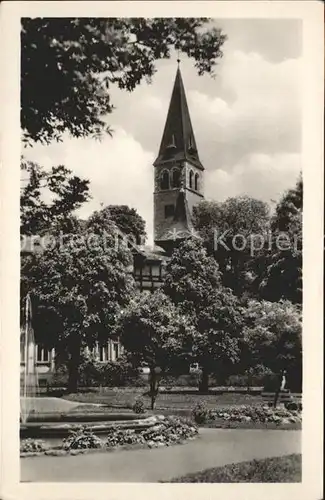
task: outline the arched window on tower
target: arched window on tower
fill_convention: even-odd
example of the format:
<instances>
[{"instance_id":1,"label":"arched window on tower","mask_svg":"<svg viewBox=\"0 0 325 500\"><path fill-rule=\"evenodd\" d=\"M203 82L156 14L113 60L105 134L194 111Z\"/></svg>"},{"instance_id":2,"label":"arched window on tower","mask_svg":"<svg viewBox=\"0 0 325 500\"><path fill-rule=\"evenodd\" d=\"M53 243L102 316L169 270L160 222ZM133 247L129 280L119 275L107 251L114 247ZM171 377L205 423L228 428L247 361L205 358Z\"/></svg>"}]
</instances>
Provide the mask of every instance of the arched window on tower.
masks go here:
<instances>
[{"instance_id":1,"label":"arched window on tower","mask_svg":"<svg viewBox=\"0 0 325 500\"><path fill-rule=\"evenodd\" d=\"M176 168L175 167L172 171L172 186L173 188L177 188L180 187L180 180L181 174L180 169Z\"/></svg>"},{"instance_id":2,"label":"arched window on tower","mask_svg":"<svg viewBox=\"0 0 325 500\"><path fill-rule=\"evenodd\" d=\"M165 190L169 189L169 174L168 170L163 170L161 174L160 183L160 185L161 189Z\"/></svg>"},{"instance_id":3,"label":"arched window on tower","mask_svg":"<svg viewBox=\"0 0 325 500\"><path fill-rule=\"evenodd\" d=\"M194 179L194 172L191 170L189 174L189 185L190 189L193 189Z\"/></svg>"},{"instance_id":4,"label":"arched window on tower","mask_svg":"<svg viewBox=\"0 0 325 500\"><path fill-rule=\"evenodd\" d=\"M195 181L194 188L197 192L199 189L199 175L197 172L195 175Z\"/></svg>"}]
</instances>

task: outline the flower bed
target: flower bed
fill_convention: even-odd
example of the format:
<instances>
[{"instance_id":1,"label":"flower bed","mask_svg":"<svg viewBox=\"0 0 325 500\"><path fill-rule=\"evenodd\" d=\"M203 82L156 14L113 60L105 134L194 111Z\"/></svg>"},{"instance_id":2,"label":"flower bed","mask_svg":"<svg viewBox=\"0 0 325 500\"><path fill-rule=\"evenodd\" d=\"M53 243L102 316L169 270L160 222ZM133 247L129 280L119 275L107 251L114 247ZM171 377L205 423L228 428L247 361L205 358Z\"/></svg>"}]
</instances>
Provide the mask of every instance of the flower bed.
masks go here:
<instances>
[{"instance_id":1,"label":"flower bed","mask_svg":"<svg viewBox=\"0 0 325 500\"><path fill-rule=\"evenodd\" d=\"M300 409L291 409L283 407L273 408L273 407L258 405L254 406L250 405L241 405L233 407L228 407L213 409L209 408L203 401L193 407L192 411L192 415L197 424L208 424L214 426L218 423L225 427L234 427L236 423L248 428L251 425L264 427L271 425L272 427L283 426L300 427L302 422L302 415Z\"/></svg>"},{"instance_id":2,"label":"flower bed","mask_svg":"<svg viewBox=\"0 0 325 500\"><path fill-rule=\"evenodd\" d=\"M72 433L68 438L64 439L61 445L55 449L50 450L37 444L33 445L36 440L25 440L29 441L28 445L21 446L21 457L36 456L41 454L58 456L70 454L74 455L86 451L93 449L100 449L109 451L118 447L126 448L145 447L153 448L175 444L180 444L195 437L198 432L197 426L191 422L175 417L166 417L160 416L156 425L143 430L131 429L123 429L119 426L115 426L110 429L106 440L101 439L92 432L86 427L81 427Z\"/></svg>"},{"instance_id":3,"label":"flower bed","mask_svg":"<svg viewBox=\"0 0 325 500\"><path fill-rule=\"evenodd\" d=\"M300 410L289 410L285 408L271 408L267 406L247 406L243 405L243 406L227 409L212 410L210 414L210 419L212 420L221 419L226 421L243 422L266 423L274 423L280 425L294 423L302 423L302 418Z\"/></svg>"},{"instance_id":4,"label":"flower bed","mask_svg":"<svg viewBox=\"0 0 325 500\"><path fill-rule=\"evenodd\" d=\"M49 447L48 447L44 441L36 439L32 439L28 438L29 439L25 439L20 442L20 453L43 453L48 450Z\"/></svg>"}]
</instances>

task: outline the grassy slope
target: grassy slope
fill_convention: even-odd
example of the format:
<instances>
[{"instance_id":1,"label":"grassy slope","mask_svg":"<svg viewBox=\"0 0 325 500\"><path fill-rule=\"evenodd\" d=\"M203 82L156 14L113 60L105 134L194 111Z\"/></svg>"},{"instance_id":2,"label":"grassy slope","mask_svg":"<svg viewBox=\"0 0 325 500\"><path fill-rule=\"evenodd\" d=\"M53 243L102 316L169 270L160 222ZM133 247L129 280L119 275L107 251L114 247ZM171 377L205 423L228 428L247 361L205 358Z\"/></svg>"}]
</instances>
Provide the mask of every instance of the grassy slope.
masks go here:
<instances>
[{"instance_id":1,"label":"grassy slope","mask_svg":"<svg viewBox=\"0 0 325 500\"><path fill-rule=\"evenodd\" d=\"M201 483L240 483L244 482L257 483L268 483L266 482L279 483L283 482L292 483L301 482L301 455L296 454L286 456L256 460L227 465L223 467L214 468L173 479L171 482L175 482L186 483L190 482Z\"/></svg>"}]
</instances>

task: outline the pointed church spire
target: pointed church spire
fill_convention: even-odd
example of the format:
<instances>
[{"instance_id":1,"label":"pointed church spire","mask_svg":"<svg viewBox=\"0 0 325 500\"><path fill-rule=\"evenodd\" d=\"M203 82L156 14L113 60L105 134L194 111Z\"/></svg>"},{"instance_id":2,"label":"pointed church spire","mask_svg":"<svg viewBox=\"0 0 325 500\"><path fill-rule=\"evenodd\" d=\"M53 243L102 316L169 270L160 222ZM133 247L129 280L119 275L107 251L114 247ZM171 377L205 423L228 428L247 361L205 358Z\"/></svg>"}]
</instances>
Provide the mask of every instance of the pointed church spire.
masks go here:
<instances>
[{"instance_id":1,"label":"pointed church spire","mask_svg":"<svg viewBox=\"0 0 325 500\"><path fill-rule=\"evenodd\" d=\"M158 156L154 164L155 165L172 159L176 161L188 160L195 164L199 168L203 170L203 167L200 161L198 153L193 129L191 121L183 82L180 68L179 59L177 59L178 65L173 89L166 121Z\"/></svg>"}]
</instances>

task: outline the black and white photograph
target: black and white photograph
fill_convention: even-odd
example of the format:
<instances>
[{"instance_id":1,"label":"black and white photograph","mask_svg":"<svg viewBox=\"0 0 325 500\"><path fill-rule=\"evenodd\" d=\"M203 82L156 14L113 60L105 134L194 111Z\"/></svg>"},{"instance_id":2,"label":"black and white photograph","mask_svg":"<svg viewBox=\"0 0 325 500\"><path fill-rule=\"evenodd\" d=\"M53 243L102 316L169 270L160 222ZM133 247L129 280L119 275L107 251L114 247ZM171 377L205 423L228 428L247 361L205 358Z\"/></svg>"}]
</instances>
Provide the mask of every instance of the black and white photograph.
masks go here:
<instances>
[{"instance_id":1,"label":"black and white photograph","mask_svg":"<svg viewBox=\"0 0 325 500\"><path fill-rule=\"evenodd\" d=\"M20 368L16 367L19 394L19 453L20 483L80 483L124 483L302 483L303 445L302 433L305 423L305 334L322 338L322 331L305 331L305 207L312 200L305 195L305 178L308 167L303 151L305 104L304 23L299 16L260 17L218 16L191 17L151 16L124 17L111 15L107 1L107 15L62 15L20 17L20 171L19 175L20 217L19 324L9 335L19 337ZM321 399L315 403L314 412L321 415ZM324 176L318 169L320 185Z\"/></svg>"}]
</instances>

